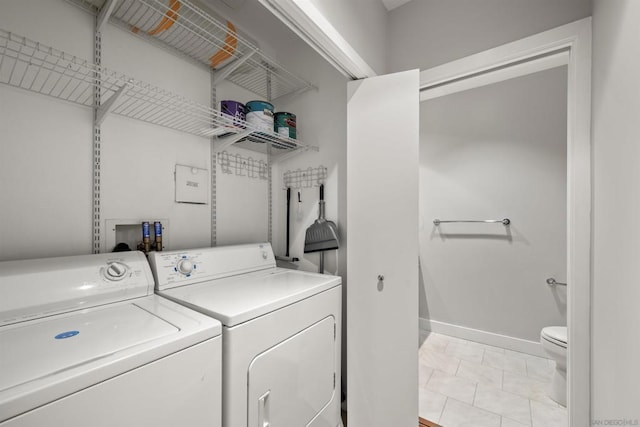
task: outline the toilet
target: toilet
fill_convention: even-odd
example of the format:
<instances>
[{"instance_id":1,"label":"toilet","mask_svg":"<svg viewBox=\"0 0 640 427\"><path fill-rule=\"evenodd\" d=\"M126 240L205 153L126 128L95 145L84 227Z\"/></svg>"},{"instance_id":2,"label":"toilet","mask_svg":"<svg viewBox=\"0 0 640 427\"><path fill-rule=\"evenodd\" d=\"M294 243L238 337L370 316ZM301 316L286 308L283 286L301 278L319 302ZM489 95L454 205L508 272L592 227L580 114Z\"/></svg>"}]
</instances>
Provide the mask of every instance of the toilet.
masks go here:
<instances>
[{"instance_id":1,"label":"toilet","mask_svg":"<svg viewBox=\"0 0 640 427\"><path fill-rule=\"evenodd\" d=\"M556 369L553 375L553 379L548 392L550 398L559 404L566 407L566 375L567 345L567 326L550 326L542 329L540 337L541 344L546 353L555 361Z\"/></svg>"}]
</instances>

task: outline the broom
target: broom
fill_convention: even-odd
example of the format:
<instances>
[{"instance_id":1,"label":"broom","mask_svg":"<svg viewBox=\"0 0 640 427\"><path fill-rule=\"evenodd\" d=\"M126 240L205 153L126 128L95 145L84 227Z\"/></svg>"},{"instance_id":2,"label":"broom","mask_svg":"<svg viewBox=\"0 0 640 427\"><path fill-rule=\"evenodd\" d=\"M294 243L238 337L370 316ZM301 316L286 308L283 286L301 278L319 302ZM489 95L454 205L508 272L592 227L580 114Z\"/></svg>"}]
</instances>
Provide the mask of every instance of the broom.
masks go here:
<instances>
[{"instance_id":1,"label":"broom","mask_svg":"<svg viewBox=\"0 0 640 427\"><path fill-rule=\"evenodd\" d=\"M323 273L324 267L324 256L323 251L338 249L339 247L337 228L336 224L331 221L326 221L325 216L324 185L320 184L319 217L306 231L305 240L304 253L321 252L320 257L320 272Z\"/></svg>"}]
</instances>

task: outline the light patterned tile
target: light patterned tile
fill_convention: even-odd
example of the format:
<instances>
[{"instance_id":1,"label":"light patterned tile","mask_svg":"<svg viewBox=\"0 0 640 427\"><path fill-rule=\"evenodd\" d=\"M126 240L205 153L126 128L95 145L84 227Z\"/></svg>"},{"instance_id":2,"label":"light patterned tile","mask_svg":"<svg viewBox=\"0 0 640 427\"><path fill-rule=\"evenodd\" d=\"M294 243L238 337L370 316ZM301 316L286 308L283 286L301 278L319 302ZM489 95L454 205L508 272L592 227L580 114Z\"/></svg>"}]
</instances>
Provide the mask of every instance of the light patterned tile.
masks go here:
<instances>
[{"instance_id":1,"label":"light patterned tile","mask_svg":"<svg viewBox=\"0 0 640 427\"><path fill-rule=\"evenodd\" d=\"M454 374L456 373L461 359L446 354L435 351L428 351L419 353L419 364L436 369L447 373Z\"/></svg>"},{"instance_id":2,"label":"light patterned tile","mask_svg":"<svg viewBox=\"0 0 640 427\"><path fill-rule=\"evenodd\" d=\"M502 387L503 370L465 360L461 360L458 370L456 374L458 376L480 384L484 384L492 386L499 389Z\"/></svg>"},{"instance_id":3,"label":"light patterned tile","mask_svg":"<svg viewBox=\"0 0 640 427\"><path fill-rule=\"evenodd\" d=\"M536 379L543 381L550 381L553 375L555 368L555 363L550 363L549 359L544 359L541 358L537 359L526 359L527 372L527 376Z\"/></svg>"},{"instance_id":4,"label":"light patterned tile","mask_svg":"<svg viewBox=\"0 0 640 427\"><path fill-rule=\"evenodd\" d=\"M555 365L552 360L439 334L429 333L421 334L421 347L419 351L420 369L420 416L438 423L446 427L466 426L481 427L487 426L504 427L530 427L534 419L533 427L566 427L566 410L548 397L547 390ZM502 384L503 390L499 390L497 371L502 371Z\"/></svg>"},{"instance_id":5,"label":"light patterned tile","mask_svg":"<svg viewBox=\"0 0 640 427\"><path fill-rule=\"evenodd\" d=\"M501 416L472 406L454 399L448 398L445 407L439 422L442 425L446 427L501 427Z\"/></svg>"},{"instance_id":6,"label":"light patterned tile","mask_svg":"<svg viewBox=\"0 0 640 427\"><path fill-rule=\"evenodd\" d=\"M454 338L449 336L432 332L428 332L427 334L426 341L436 344L446 345L454 340Z\"/></svg>"},{"instance_id":7,"label":"light patterned tile","mask_svg":"<svg viewBox=\"0 0 640 427\"><path fill-rule=\"evenodd\" d=\"M494 346L483 344L484 347L486 351L491 351L495 353L499 353L504 354L505 350L504 348Z\"/></svg>"},{"instance_id":8,"label":"light patterned tile","mask_svg":"<svg viewBox=\"0 0 640 427\"><path fill-rule=\"evenodd\" d=\"M419 416L427 420L438 423L439 421L447 399L445 395L429 390L425 388L419 388Z\"/></svg>"},{"instance_id":9,"label":"light patterned tile","mask_svg":"<svg viewBox=\"0 0 640 427\"><path fill-rule=\"evenodd\" d=\"M532 413L533 427L568 427L568 417L566 408L548 405L535 401L531 401L531 409Z\"/></svg>"},{"instance_id":10,"label":"light patterned tile","mask_svg":"<svg viewBox=\"0 0 640 427\"><path fill-rule=\"evenodd\" d=\"M549 361L549 359L545 357L542 357L533 355L526 353L519 352L511 350L505 349L505 355L507 355L511 357L519 358L525 360L531 360L535 362Z\"/></svg>"},{"instance_id":11,"label":"light patterned tile","mask_svg":"<svg viewBox=\"0 0 640 427\"><path fill-rule=\"evenodd\" d=\"M491 387L479 383L476 393L473 406L489 411L519 422L527 426L531 426L531 416L529 399Z\"/></svg>"},{"instance_id":12,"label":"light patterned tile","mask_svg":"<svg viewBox=\"0 0 640 427\"><path fill-rule=\"evenodd\" d=\"M526 365L526 360L506 355L505 353L498 353L493 351L485 350L482 364L488 366L504 370L505 371L525 375L527 374Z\"/></svg>"},{"instance_id":13,"label":"light patterned tile","mask_svg":"<svg viewBox=\"0 0 640 427\"><path fill-rule=\"evenodd\" d=\"M435 351L442 353L444 353L450 341L446 336L430 333L428 335L424 336L420 347L420 352Z\"/></svg>"},{"instance_id":14,"label":"light patterned tile","mask_svg":"<svg viewBox=\"0 0 640 427\"><path fill-rule=\"evenodd\" d=\"M463 359L481 364L484 353L484 348L481 344L470 342L452 342L446 347L445 354L446 354L459 359Z\"/></svg>"},{"instance_id":15,"label":"light patterned tile","mask_svg":"<svg viewBox=\"0 0 640 427\"><path fill-rule=\"evenodd\" d=\"M425 387L427 389L447 396L469 404L472 404L476 388L476 384L468 380L436 370L435 369Z\"/></svg>"},{"instance_id":16,"label":"light patterned tile","mask_svg":"<svg viewBox=\"0 0 640 427\"><path fill-rule=\"evenodd\" d=\"M419 363L418 376L418 381L419 386L422 386L426 384L431 376L434 370L434 368L428 366L421 363Z\"/></svg>"},{"instance_id":17,"label":"light patterned tile","mask_svg":"<svg viewBox=\"0 0 640 427\"><path fill-rule=\"evenodd\" d=\"M452 338L454 344L459 345L475 348L484 350L487 346L487 345L474 341L464 339L460 338Z\"/></svg>"},{"instance_id":18,"label":"light patterned tile","mask_svg":"<svg viewBox=\"0 0 640 427\"><path fill-rule=\"evenodd\" d=\"M550 383L541 381L524 376L508 372L504 372L503 379L503 390L515 394L553 406L556 405L548 396L547 391Z\"/></svg>"},{"instance_id":19,"label":"light patterned tile","mask_svg":"<svg viewBox=\"0 0 640 427\"><path fill-rule=\"evenodd\" d=\"M502 422L501 427L528 427L532 424L523 424L508 418L502 417Z\"/></svg>"},{"instance_id":20,"label":"light patterned tile","mask_svg":"<svg viewBox=\"0 0 640 427\"><path fill-rule=\"evenodd\" d=\"M462 343L467 342L469 341L453 336L441 334L436 334L438 335L445 338L449 343Z\"/></svg>"}]
</instances>

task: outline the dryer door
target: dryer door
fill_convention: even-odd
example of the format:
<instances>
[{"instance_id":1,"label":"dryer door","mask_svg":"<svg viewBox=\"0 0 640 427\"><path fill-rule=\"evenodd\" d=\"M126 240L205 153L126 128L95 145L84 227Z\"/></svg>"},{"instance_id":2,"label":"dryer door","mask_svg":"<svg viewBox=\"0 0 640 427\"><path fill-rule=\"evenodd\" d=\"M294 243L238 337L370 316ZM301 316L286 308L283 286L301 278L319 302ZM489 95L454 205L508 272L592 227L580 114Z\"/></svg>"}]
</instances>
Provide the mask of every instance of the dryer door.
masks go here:
<instances>
[{"instance_id":1,"label":"dryer door","mask_svg":"<svg viewBox=\"0 0 640 427\"><path fill-rule=\"evenodd\" d=\"M329 316L255 357L250 365L248 375L248 426L309 426L330 402L336 391L336 364L335 317Z\"/></svg>"}]
</instances>

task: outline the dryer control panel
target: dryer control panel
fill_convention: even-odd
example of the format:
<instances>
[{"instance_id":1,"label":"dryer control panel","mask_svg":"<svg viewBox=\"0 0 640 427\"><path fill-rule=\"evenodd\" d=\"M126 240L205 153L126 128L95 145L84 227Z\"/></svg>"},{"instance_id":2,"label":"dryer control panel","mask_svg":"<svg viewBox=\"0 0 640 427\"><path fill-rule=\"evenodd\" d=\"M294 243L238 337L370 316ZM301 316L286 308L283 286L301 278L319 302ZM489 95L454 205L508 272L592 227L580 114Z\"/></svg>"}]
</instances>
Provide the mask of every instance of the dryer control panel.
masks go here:
<instances>
[{"instance_id":1,"label":"dryer control panel","mask_svg":"<svg viewBox=\"0 0 640 427\"><path fill-rule=\"evenodd\" d=\"M238 245L175 251L150 252L149 261L155 280L157 290L164 290L179 286L188 285L230 276L268 269L276 268L275 256L269 243L257 243L253 244Z\"/></svg>"}]
</instances>

